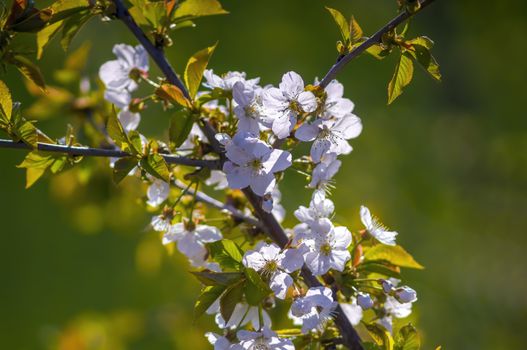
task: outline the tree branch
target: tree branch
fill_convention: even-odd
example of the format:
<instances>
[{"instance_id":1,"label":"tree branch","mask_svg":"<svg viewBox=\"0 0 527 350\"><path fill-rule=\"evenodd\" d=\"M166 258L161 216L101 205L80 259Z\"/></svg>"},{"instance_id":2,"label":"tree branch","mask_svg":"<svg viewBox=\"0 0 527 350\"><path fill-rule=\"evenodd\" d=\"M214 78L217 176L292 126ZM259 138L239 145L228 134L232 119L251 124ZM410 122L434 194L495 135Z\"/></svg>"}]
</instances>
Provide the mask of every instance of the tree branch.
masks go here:
<instances>
[{"instance_id":1,"label":"tree branch","mask_svg":"<svg viewBox=\"0 0 527 350\"><path fill-rule=\"evenodd\" d=\"M119 158L130 157L131 155L123 151L114 149L92 148L80 146L72 146L44 143L37 143L37 150L41 151L67 154L75 156L109 157ZM168 164L174 164L198 167L205 167L214 170L220 169L220 160L205 160L195 159L173 155L160 154ZM22 142L17 142L10 140L0 139L0 148L22 149L27 150L33 150L32 147Z\"/></svg>"},{"instance_id":2,"label":"tree branch","mask_svg":"<svg viewBox=\"0 0 527 350\"><path fill-rule=\"evenodd\" d=\"M420 8L414 13L409 13L408 11L404 11L380 29L373 35L333 65L319 84L324 89L350 61L358 56L372 46L381 42L383 34L388 32L407 20L414 15L422 10L436 0L424 0L420 2Z\"/></svg>"}]
</instances>

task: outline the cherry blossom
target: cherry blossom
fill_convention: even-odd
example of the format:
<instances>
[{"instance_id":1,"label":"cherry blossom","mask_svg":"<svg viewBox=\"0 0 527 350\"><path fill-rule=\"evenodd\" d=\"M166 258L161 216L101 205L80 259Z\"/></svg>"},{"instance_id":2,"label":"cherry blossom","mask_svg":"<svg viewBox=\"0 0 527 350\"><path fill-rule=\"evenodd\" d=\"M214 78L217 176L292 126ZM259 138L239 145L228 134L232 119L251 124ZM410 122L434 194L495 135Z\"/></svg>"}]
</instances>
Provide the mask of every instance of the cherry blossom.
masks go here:
<instances>
[{"instance_id":1,"label":"cherry blossom","mask_svg":"<svg viewBox=\"0 0 527 350\"><path fill-rule=\"evenodd\" d=\"M206 333L205 334L205 335L210 344L214 346L214 350L243 350L244 348L239 344L232 344L225 336L221 336L215 333L210 332Z\"/></svg>"},{"instance_id":2,"label":"cherry blossom","mask_svg":"<svg viewBox=\"0 0 527 350\"><path fill-rule=\"evenodd\" d=\"M354 298L352 298L351 303L340 303L340 305L344 313L350 322L354 326L359 324L363 316L363 308L357 304L357 300Z\"/></svg>"},{"instance_id":3,"label":"cherry blossom","mask_svg":"<svg viewBox=\"0 0 527 350\"><path fill-rule=\"evenodd\" d=\"M217 88L228 91L231 91L237 82L241 82L245 84L248 88L254 88L259 82L260 78L246 79L246 73L234 71L228 72L221 77L215 74L212 69L204 70L204 77L207 82L203 85L212 89Z\"/></svg>"},{"instance_id":4,"label":"cherry blossom","mask_svg":"<svg viewBox=\"0 0 527 350\"><path fill-rule=\"evenodd\" d=\"M417 301L417 294L415 290L407 286L403 286L398 288L394 291L394 295L397 300L402 303L412 303L416 301Z\"/></svg>"},{"instance_id":5,"label":"cherry blossom","mask_svg":"<svg viewBox=\"0 0 527 350\"><path fill-rule=\"evenodd\" d=\"M330 318L333 311L337 307L338 303L333 300L332 291L326 287L315 287L309 289L304 297L297 298L291 305L291 314L295 317L302 319L302 332L305 333L323 326L326 321Z\"/></svg>"},{"instance_id":6,"label":"cherry blossom","mask_svg":"<svg viewBox=\"0 0 527 350\"><path fill-rule=\"evenodd\" d=\"M327 190L331 183L332 179L338 171L341 165L341 161L337 159L337 155L334 153L328 153L322 157L320 163L317 164L312 173L311 177L311 181L308 186L309 187L323 190Z\"/></svg>"},{"instance_id":7,"label":"cherry blossom","mask_svg":"<svg viewBox=\"0 0 527 350\"><path fill-rule=\"evenodd\" d=\"M178 223L171 226L168 232L165 233L163 237L163 244L168 244L172 242L177 242L178 250L186 256L191 262L193 261L197 263L202 262L207 254L207 251L204 245L206 243L214 242L222 239L222 235L218 228L206 225L201 225L187 224L187 228L184 223Z\"/></svg>"},{"instance_id":8,"label":"cherry blossom","mask_svg":"<svg viewBox=\"0 0 527 350\"><path fill-rule=\"evenodd\" d=\"M264 350L294 350L295 348L291 340L287 339L279 338L275 332L271 331L268 327L264 327L262 331L258 332L254 332L245 330L241 330L237 332L237 336L243 349L252 350L260 349Z\"/></svg>"},{"instance_id":9,"label":"cherry blossom","mask_svg":"<svg viewBox=\"0 0 527 350\"><path fill-rule=\"evenodd\" d=\"M367 231L372 236L380 242L387 245L396 246L396 237L398 233L394 231L389 231L379 220L379 219L372 215L367 207L361 205L360 212L361 220Z\"/></svg>"},{"instance_id":10,"label":"cherry blossom","mask_svg":"<svg viewBox=\"0 0 527 350\"><path fill-rule=\"evenodd\" d=\"M354 103L350 100L346 98L343 98L344 89L343 85L336 80L333 80L326 86L325 91L327 96L323 108L322 112L320 114L320 118L325 119L339 119L353 112L354 107Z\"/></svg>"},{"instance_id":11,"label":"cherry blossom","mask_svg":"<svg viewBox=\"0 0 527 350\"><path fill-rule=\"evenodd\" d=\"M260 118L263 117L263 113L259 95L253 87L246 85L243 82L239 81L234 84L233 91L233 98L237 105L234 109L234 112L238 119L238 131L245 132L250 132L257 135L260 131Z\"/></svg>"},{"instance_id":12,"label":"cherry blossom","mask_svg":"<svg viewBox=\"0 0 527 350\"><path fill-rule=\"evenodd\" d=\"M358 292L357 295L357 303L362 309L366 310L371 308L372 306L373 308L374 303L371 297L368 293Z\"/></svg>"},{"instance_id":13,"label":"cherry blossom","mask_svg":"<svg viewBox=\"0 0 527 350\"><path fill-rule=\"evenodd\" d=\"M139 45L135 47L124 44L116 44L113 49L113 53L117 56L117 60L108 61L101 66L99 72L99 76L108 89L118 93L130 92L136 90L138 86L136 80L147 72L149 68L148 59L148 55L143 46Z\"/></svg>"},{"instance_id":14,"label":"cherry blossom","mask_svg":"<svg viewBox=\"0 0 527 350\"><path fill-rule=\"evenodd\" d=\"M153 207L157 207L167 199L169 195L170 187L168 183L164 181L159 179L155 179L152 183L147 190L147 197L148 199L147 204Z\"/></svg>"}]
</instances>

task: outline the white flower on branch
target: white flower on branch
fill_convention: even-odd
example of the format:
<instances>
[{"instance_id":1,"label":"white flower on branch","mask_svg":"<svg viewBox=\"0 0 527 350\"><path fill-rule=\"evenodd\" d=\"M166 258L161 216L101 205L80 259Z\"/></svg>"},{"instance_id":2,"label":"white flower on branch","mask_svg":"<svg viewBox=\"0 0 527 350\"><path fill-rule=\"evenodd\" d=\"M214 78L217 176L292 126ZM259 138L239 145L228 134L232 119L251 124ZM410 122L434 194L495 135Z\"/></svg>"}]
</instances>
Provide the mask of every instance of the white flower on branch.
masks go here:
<instances>
[{"instance_id":1,"label":"white flower on branch","mask_svg":"<svg viewBox=\"0 0 527 350\"><path fill-rule=\"evenodd\" d=\"M238 119L238 132L250 132L256 135L260 133L260 124L263 113L261 103L261 98L253 86L247 85L240 81L239 81L234 84L233 91L233 98L236 104L234 112Z\"/></svg>"},{"instance_id":2,"label":"white flower on branch","mask_svg":"<svg viewBox=\"0 0 527 350\"><path fill-rule=\"evenodd\" d=\"M192 223L186 225L183 223L178 223L171 226L169 230L163 235L163 244L168 244L172 242L177 242L178 250L188 258L194 264L199 265L203 262L207 254L207 250L203 244L214 242L222 239L222 234L217 227L205 225L195 225Z\"/></svg>"},{"instance_id":3,"label":"white flower on branch","mask_svg":"<svg viewBox=\"0 0 527 350\"><path fill-rule=\"evenodd\" d=\"M362 307L358 305L356 298L352 298L351 303L340 303L340 305L346 317L347 317L351 324L355 326L359 324L363 316L363 308L360 308Z\"/></svg>"},{"instance_id":4,"label":"white flower on branch","mask_svg":"<svg viewBox=\"0 0 527 350\"><path fill-rule=\"evenodd\" d=\"M338 227L334 227L330 220L326 219L321 219L317 224L311 227L311 237L305 237L302 244L309 249L305 256L305 263L314 275L323 275L331 269L339 271L343 271L346 263L351 257L348 248L352 241L352 236L348 229L342 226Z\"/></svg>"},{"instance_id":5,"label":"white flower on branch","mask_svg":"<svg viewBox=\"0 0 527 350\"><path fill-rule=\"evenodd\" d=\"M214 350L243 350L244 348L239 344L233 344L224 336L219 335L215 333L210 332L206 332L205 335L210 344L214 346Z\"/></svg>"},{"instance_id":6,"label":"white flower on branch","mask_svg":"<svg viewBox=\"0 0 527 350\"><path fill-rule=\"evenodd\" d=\"M157 207L161 204L169 197L170 187L168 183L162 180L158 179L154 179L152 183L147 190L147 197L148 199L147 204L153 207Z\"/></svg>"},{"instance_id":7,"label":"white flower on branch","mask_svg":"<svg viewBox=\"0 0 527 350\"><path fill-rule=\"evenodd\" d=\"M399 302L396 298L389 296L388 295L384 304L384 308L387 314L391 315L397 318L404 318L410 315L412 311L412 303L403 303Z\"/></svg>"},{"instance_id":8,"label":"white flower on branch","mask_svg":"<svg viewBox=\"0 0 527 350\"><path fill-rule=\"evenodd\" d=\"M307 333L312 330L319 329L324 326L325 322L330 318L334 310L338 304L333 298L331 289L324 287L315 287L309 289L304 297L297 298L291 305L291 315L302 320L302 332Z\"/></svg>"},{"instance_id":9,"label":"white flower on branch","mask_svg":"<svg viewBox=\"0 0 527 350\"><path fill-rule=\"evenodd\" d=\"M315 111L317 107L317 100L313 93L308 91L304 91L304 81L296 72L289 72L284 74L278 88L269 88L263 92L263 103L266 113L272 121L272 132L280 139L288 137L296 124L298 115Z\"/></svg>"},{"instance_id":10,"label":"white flower on branch","mask_svg":"<svg viewBox=\"0 0 527 350\"><path fill-rule=\"evenodd\" d=\"M324 191L329 189L332 179L338 171L341 165L341 161L337 159L337 155L334 153L328 153L322 157L321 162L317 164L312 173L311 177L311 181L307 187L318 189Z\"/></svg>"},{"instance_id":11,"label":"white flower on branch","mask_svg":"<svg viewBox=\"0 0 527 350\"><path fill-rule=\"evenodd\" d=\"M230 160L224 163L223 170L227 176L229 187L237 189L242 189L249 186L257 195L262 196L266 193L270 192L275 186L276 182L274 173L283 171L291 165L291 154L285 151L274 149L251 133L237 133L232 140L224 140L227 158Z\"/></svg>"},{"instance_id":12,"label":"white flower on branch","mask_svg":"<svg viewBox=\"0 0 527 350\"><path fill-rule=\"evenodd\" d=\"M211 173L210 177L206 180L205 179L205 184L208 186L214 186L215 191L216 190L222 190L228 187L228 184L226 176L222 171L216 170L212 170Z\"/></svg>"},{"instance_id":13,"label":"white flower on branch","mask_svg":"<svg viewBox=\"0 0 527 350\"><path fill-rule=\"evenodd\" d=\"M344 89L343 85L336 80L333 80L326 86L325 91L327 95L323 109L320 114L320 118L325 119L338 119L342 118L346 115L351 114L354 108L354 103L350 100L346 98L343 98Z\"/></svg>"},{"instance_id":14,"label":"white flower on branch","mask_svg":"<svg viewBox=\"0 0 527 350\"><path fill-rule=\"evenodd\" d=\"M361 206L360 211L361 220L367 231L372 236L380 242L387 245L396 246L396 237L398 233L394 231L389 231L383 223L377 218L371 214L369 209L365 206Z\"/></svg>"},{"instance_id":15,"label":"white flower on branch","mask_svg":"<svg viewBox=\"0 0 527 350\"><path fill-rule=\"evenodd\" d=\"M300 221L309 225L318 223L319 220L325 218L330 218L333 213L335 208L333 202L325 197L325 192L315 191L313 195L308 208L304 206L300 206L294 213L295 217Z\"/></svg>"},{"instance_id":16,"label":"white flower on branch","mask_svg":"<svg viewBox=\"0 0 527 350\"><path fill-rule=\"evenodd\" d=\"M124 44L116 44L112 51L117 56L117 60L112 60L105 63L100 67L99 74L100 78L108 89L118 93L127 93L136 90L138 86L137 81L141 76L145 75L149 68L148 59L148 55L143 46L139 45L135 47Z\"/></svg>"},{"instance_id":17,"label":"white flower on branch","mask_svg":"<svg viewBox=\"0 0 527 350\"><path fill-rule=\"evenodd\" d=\"M267 244L261 241L254 249L246 252L242 261L245 266L253 269L261 273L264 277L269 279L270 287L278 298L285 299L288 289L293 283L293 279L289 274L301 268L304 262L302 250L296 249L286 249L282 251L275 243Z\"/></svg>"},{"instance_id":18,"label":"white flower on branch","mask_svg":"<svg viewBox=\"0 0 527 350\"><path fill-rule=\"evenodd\" d=\"M236 305L230 319L226 322L221 315L220 310L219 298L206 311L207 314L216 314L215 321L218 326L223 329L231 329L240 326L244 326L250 323L254 329L259 329L264 326L269 328L271 325L271 320L268 314L265 310L262 310L263 325L260 325L259 311L257 306L251 306L244 302L241 302Z\"/></svg>"},{"instance_id":19,"label":"white flower on branch","mask_svg":"<svg viewBox=\"0 0 527 350\"><path fill-rule=\"evenodd\" d=\"M241 330L237 332L237 336L243 349L252 350L294 350L295 348L291 340L282 338L279 338L275 332L271 331L268 327L264 327L262 331L258 332L254 332L245 330Z\"/></svg>"},{"instance_id":20,"label":"white flower on branch","mask_svg":"<svg viewBox=\"0 0 527 350\"><path fill-rule=\"evenodd\" d=\"M314 163L318 163L324 155L330 152L338 155L343 154L348 154L353 150L347 140L358 137L362 130L362 124L360 118L352 114L349 114L339 119L330 119L328 120L318 119L311 124L305 123L300 126L295 133L295 137L301 141L307 142L314 141L311 148L310 155Z\"/></svg>"},{"instance_id":21,"label":"white flower on branch","mask_svg":"<svg viewBox=\"0 0 527 350\"><path fill-rule=\"evenodd\" d=\"M206 83L203 84L204 86L212 89L217 88L227 91L233 90L234 85L238 82L244 83L247 87L252 88L256 87L259 82L260 78L246 79L246 73L234 71L228 72L221 77L215 74L212 69L204 70L204 78L206 79Z\"/></svg>"},{"instance_id":22,"label":"white flower on branch","mask_svg":"<svg viewBox=\"0 0 527 350\"><path fill-rule=\"evenodd\" d=\"M141 120L141 117L139 113L135 113L131 112L126 108L127 109L122 109L118 114L118 118L121 123L123 127L124 131L128 133L129 131L136 130Z\"/></svg>"}]
</instances>

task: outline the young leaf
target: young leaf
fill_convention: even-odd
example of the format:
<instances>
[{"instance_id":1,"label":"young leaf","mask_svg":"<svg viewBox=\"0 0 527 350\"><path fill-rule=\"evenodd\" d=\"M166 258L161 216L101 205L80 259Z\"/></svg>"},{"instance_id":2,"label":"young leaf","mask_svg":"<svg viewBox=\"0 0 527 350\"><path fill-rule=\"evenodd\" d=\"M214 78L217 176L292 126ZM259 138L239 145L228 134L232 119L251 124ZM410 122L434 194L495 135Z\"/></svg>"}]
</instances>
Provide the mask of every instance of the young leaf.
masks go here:
<instances>
[{"instance_id":1,"label":"young leaf","mask_svg":"<svg viewBox=\"0 0 527 350\"><path fill-rule=\"evenodd\" d=\"M40 70L35 64L25 57L20 55L14 55L9 57L9 61L16 66L19 71L28 79L44 91L46 90L46 87L44 79Z\"/></svg>"},{"instance_id":2,"label":"young leaf","mask_svg":"<svg viewBox=\"0 0 527 350\"><path fill-rule=\"evenodd\" d=\"M155 154L150 154L145 158L141 159L140 163L142 168L148 173L153 176L162 180L169 182L170 178L170 171L167 164L165 160L160 154L154 153Z\"/></svg>"},{"instance_id":3,"label":"young leaf","mask_svg":"<svg viewBox=\"0 0 527 350\"><path fill-rule=\"evenodd\" d=\"M413 257L400 246L399 245L391 246L379 244L369 249L365 252L364 257L365 261L386 261L394 265L402 267L418 269L424 269L424 267L416 261L415 261Z\"/></svg>"},{"instance_id":4,"label":"young leaf","mask_svg":"<svg viewBox=\"0 0 527 350\"><path fill-rule=\"evenodd\" d=\"M179 21L189 19L206 16L228 14L228 12L223 9L221 3L216 0L186 0L175 10L173 18Z\"/></svg>"},{"instance_id":5,"label":"young leaf","mask_svg":"<svg viewBox=\"0 0 527 350\"><path fill-rule=\"evenodd\" d=\"M50 7L52 11L52 17L50 21L51 24L61 21L73 15L78 13L91 7L89 0L60 0L53 3Z\"/></svg>"},{"instance_id":6,"label":"young leaf","mask_svg":"<svg viewBox=\"0 0 527 350\"><path fill-rule=\"evenodd\" d=\"M1 108L0 112L2 115L2 119L4 119L8 122L11 118L12 111L13 105L11 95L9 89L6 84L2 81L0 79L0 108Z\"/></svg>"},{"instance_id":7,"label":"young leaf","mask_svg":"<svg viewBox=\"0 0 527 350\"><path fill-rule=\"evenodd\" d=\"M187 138L191 130L194 123L194 119L192 114L190 114L188 110L182 110L175 112L170 121L169 130L169 138L172 148L176 148L180 147Z\"/></svg>"},{"instance_id":8,"label":"young leaf","mask_svg":"<svg viewBox=\"0 0 527 350\"><path fill-rule=\"evenodd\" d=\"M219 285L228 286L240 280L244 275L240 272L221 272L204 271L200 272L191 272L200 282L206 285Z\"/></svg>"},{"instance_id":9,"label":"young leaf","mask_svg":"<svg viewBox=\"0 0 527 350\"><path fill-rule=\"evenodd\" d=\"M355 19L353 15L349 24L349 31L350 39L351 43L355 43L360 41L363 37L363 33L362 29L358 23Z\"/></svg>"},{"instance_id":10,"label":"young leaf","mask_svg":"<svg viewBox=\"0 0 527 350\"><path fill-rule=\"evenodd\" d=\"M413 57L429 74L432 78L438 81L441 81L441 74L439 69L439 65L433 56L432 56L430 51L434 44L432 40L426 36L422 36L408 41L412 46L414 50L410 50L408 51Z\"/></svg>"},{"instance_id":11,"label":"young leaf","mask_svg":"<svg viewBox=\"0 0 527 350\"><path fill-rule=\"evenodd\" d=\"M241 262L242 261L243 253L237 245L233 241L226 239L208 244L209 250L214 261L218 263L224 269L230 269L239 270L243 266Z\"/></svg>"},{"instance_id":12,"label":"young leaf","mask_svg":"<svg viewBox=\"0 0 527 350\"><path fill-rule=\"evenodd\" d=\"M335 9L329 7L325 7L330 13L338 26L341 33L343 39L345 43L349 43L350 41L350 25L347 20L341 12Z\"/></svg>"},{"instance_id":13,"label":"young leaf","mask_svg":"<svg viewBox=\"0 0 527 350\"><path fill-rule=\"evenodd\" d=\"M262 300L273 292L269 287L267 283L264 282L259 274L253 269L247 268L245 271L246 280L244 288L244 292L246 297L247 303L250 305L259 305Z\"/></svg>"},{"instance_id":14,"label":"young leaf","mask_svg":"<svg viewBox=\"0 0 527 350\"><path fill-rule=\"evenodd\" d=\"M24 160L21 164L17 165L18 168L26 168L26 189L30 188L45 172L48 167L52 165L54 161L52 157L41 152L37 151L33 151L28 153Z\"/></svg>"},{"instance_id":15,"label":"young leaf","mask_svg":"<svg viewBox=\"0 0 527 350\"><path fill-rule=\"evenodd\" d=\"M137 158L131 157L124 157L126 158L121 158L116 161L114 165L113 172L113 179L116 184L118 184L137 166L138 162Z\"/></svg>"},{"instance_id":16,"label":"young leaf","mask_svg":"<svg viewBox=\"0 0 527 350\"><path fill-rule=\"evenodd\" d=\"M45 47L48 45L51 40L60 30L64 21L59 21L47 26L37 33L37 59L41 59L43 55Z\"/></svg>"},{"instance_id":17,"label":"young leaf","mask_svg":"<svg viewBox=\"0 0 527 350\"><path fill-rule=\"evenodd\" d=\"M220 300L220 311L221 315L227 323L229 321L235 308L236 304L242 301L243 293L243 289L242 287L243 281L241 281L229 287L221 297Z\"/></svg>"},{"instance_id":18,"label":"young leaf","mask_svg":"<svg viewBox=\"0 0 527 350\"><path fill-rule=\"evenodd\" d=\"M62 37L60 43L65 52L67 51L73 38L79 31L88 21L93 16L90 10L83 10L71 16L67 19L64 22L62 33Z\"/></svg>"},{"instance_id":19,"label":"young leaf","mask_svg":"<svg viewBox=\"0 0 527 350\"><path fill-rule=\"evenodd\" d=\"M9 31L10 30L17 32L37 32L46 26L46 24L50 21L52 13L52 9L35 10L37 9L32 8L31 14L27 16L23 19L18 21L14 24L9 27Z\"/></svg>"},{"instance_id":20,"label":"young leaf","mask_svg":"<svg viewBox=\"0 0 527 350\"><path fill-rule=\"evenodd\" d=\"M200 295L195 304L194 309L194 318L195 320L201 316L222 294L227 287L219 285L217 286L208 286L203 289Z\"/></svg>"},{"instance_id":21,"label":"young leaf","mask_svg":"<svg viewBox=\"0 0 527 350\"><path fill-rule=\"evenodd\" d=\"M130 143L131 150L133 154L138 155L143 155L144 151L143 150L143 142L141 138L141 135L136 130L133 130L129 131L127 136Z\"/></svg>"},{"instance_id":22,"label":"young leaf","mask_svg":"<svg viewBox=\"0 0 527 350\"><path fill-rule=\"evenodd\" d=\"M408 324L400 329L399 332L395 338L395 350L419 350L421 346L420 342L420 338L418 333L414 326Z\"/></svg>"},{"instance_id":23,"label":"young leaf","mask_svg":"<svg viewBox=\"0 0 527 350\"><path fill-rule=\"evenodd\" d=\"M107 132L110 137L116 144L120 149L126 152L130 147L130 142L118 118L115 110L113 109L108 119L107 124Z\"/></svg>"},{"instance_id":24,"label":"young leaf","mask_svg":"<svg viewBox=\"0 0 527 350\"><path fill-rule=\"evenodd\" d=\"M181 90L177 86L167 83L165 83L155 90L155 94L162 99L170 102L175 105L180 105L184 107L189 108L192 106L190 101L186 98Z\"/></svg>"},{"instance_id":25,"label":"young leaf","mask_svg":"<svg viewBox=\"0 0 527 350\"><path fill-rule=\"evenodd\" d=\"M184 79L191 98L194 98L199 88L203 75L204 70L205 70L212 55L217 45L217 42L212 46L199 51L192 56L188 61L185 70L184 75Z\"/></svg>"},{"instance_id":26,"label":"young leaf","mask_svg":"<svg viewBox=\"0 0 527 350\"><path fill-rule=\"evenodd\" d=\"M384 350L394 350L394 343L393 339L391 335L387 330L380 326L374 323L369 324L365 324L367 330L369 334L372 338L376 344L382 346Z\"/></svg>"},{"instance_id":27,"label":"young leaf","mask_svg":"<svg viewBox=\"0 0 527 350\"><path fill-rule=\"evenodd\" d=\"M20 140L33 148L37 148L38 136L36 127L30 122L26 120L18 113L13 116L13 135L16 141Z\"/></svg>"},{"instance_id":28,"label":"young leaf","mask_svg":"<svg viewBox=\"0 0 527 350\"><path fill-rule=\"evenodd\" d=\"M411 82L413 75L414 70L412 56L406 51L401 54L399 61L396 66L394 74L388 86L388 104L391 104L396 98L402 94L404 88Z\"/></svg>"},{"instance_id":29,"label":"young leaf","mask_svg":"<svg viewBox=\"0 0 527 350\"><path fill-rule=\"evenodd\" d=\"M386 276L387 277L391 277L400 279L400 269L393 265L387 264L383 261L364 261L357 266L357 271L369 273L374 273Z\"/></svg>"}]
</instances>

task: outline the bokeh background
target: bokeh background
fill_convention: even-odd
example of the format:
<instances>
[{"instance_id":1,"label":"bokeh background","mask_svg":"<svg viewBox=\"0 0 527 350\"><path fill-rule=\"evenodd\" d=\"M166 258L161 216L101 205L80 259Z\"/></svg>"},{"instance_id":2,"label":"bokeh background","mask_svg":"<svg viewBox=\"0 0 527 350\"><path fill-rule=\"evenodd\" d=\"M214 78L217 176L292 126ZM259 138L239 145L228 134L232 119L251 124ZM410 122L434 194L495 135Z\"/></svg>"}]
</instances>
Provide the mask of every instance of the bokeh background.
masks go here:
<instances>
[{"instance_id":1,"label":"bokeh background","mask_svg":"<svg viewBox=\"0 0 527 350\"><path fill-rule=\"evenodd\" d=\"M444 79L439 85L418 69L412 84L393 106L386 107L386 86L396 62L391 58L381 63L366 55L352 62L339 77L346 87L346 96L354 101L365 128L337 177L338 189L334 193L339 219L353 229L359 227L358 208L365 203L401 234L398 239L427 269L423 271L405 271L403 275L420 294L413 319L421 329L426 350L441 344L444 349L522 349L526 348L527 302L526 264L527 222L527 127L525 79L527 75L525 36L527 29L527 2L516 0L486 2L468 0L464 1L438 1L412 21L409 35L427 34L437 42L433 52L440 63ZM21 151L1 150L0 213L2 240L0 247L0 347L7 349L209 349L202 332L212 325L209 318L192 323L192 308L200 285L187 274L188 266L181 258L167 254L156 235L145 229L150 219L136 199L143 191L132 186L117 188L104 176L85 182L82 176L66 174L44 180L29 190L24 190L24 172L14 167L24 158ZM366 33L371 33L395 15L395 1L293 0L223 1L230 15L201 19L196 28L181 30L174 35L174 46L168 50L169 59L180 72L190 54L219 40L211 65L216 71L243 70L250 76L261 76L263 82L277 84L284 71L295 70L308 80L323 76L336 57L335 44L339 34L324 6L332 6L356 17ZM93 21L74 39L73 48L88 40L93 44L86 73L95 76L99 66L112 57L111 48L116 42L136 43L120 23ZM291 173L282 187L284 205L290 211L309 200L302 178ZM158 113L144 113L141 130L152 137L167 125L168 117ZM6 80L16 98L29 106L31 101L18 74L9 69L2 79ZM61 66L65 56L57 43L52 44L41 63L47 73ZM68 121L64 115L40 122L40 127L59 137ZM289 217L287 225L296 223Z\"/></svg>"}]
</instances>

